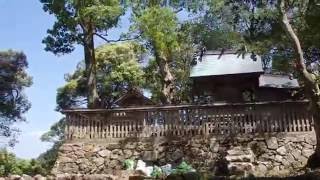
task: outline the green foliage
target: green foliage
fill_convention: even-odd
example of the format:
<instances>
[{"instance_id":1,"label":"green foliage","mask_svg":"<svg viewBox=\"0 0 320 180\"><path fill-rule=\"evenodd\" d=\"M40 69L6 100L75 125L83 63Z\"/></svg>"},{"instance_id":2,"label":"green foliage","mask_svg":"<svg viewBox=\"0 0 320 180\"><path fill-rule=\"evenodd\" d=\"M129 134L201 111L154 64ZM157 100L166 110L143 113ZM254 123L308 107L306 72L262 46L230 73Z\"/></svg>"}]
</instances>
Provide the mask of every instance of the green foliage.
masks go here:
<instances>
[{"instance_id":1,"label":"green foliage","mask_svg":"<svg viewBox=\"0 0 320 180\"><path fill-rule=\"evenodd\" d=\"M63 142L64 141L60 141L53 144L53 145L50 149L43 153L39 155L39 157L37 159L38 164L43 168L45 173L48 174L49 174L54 166L55 163L58 157L59 148L60 148Z\"/></svg>"},{"instance_id":2,"label":"green foliage","mask_svg":"<svg viewBox=\"0 0 320 180\"><path fill-rule=\"evenodd\" d=\"M164 175L160 167L156 166L155 167L154 165L153 170L151 174L151 177L158 178L160 178L164 176Z\"/></svg>"},{"instance_id":3,"label":"green foliage","mask_svg":"<svg viewBox=\"0 0 320 180\"><path fill-rule=\"evenodd\" d=\"M126 159L124 162L124 166L125 170L134 170L135 162L134 160L130 159Z\"/></svg>"},{"instance_id":4,"label":"green foliage","mask_svg":"<svg viewBox=\"0 0 320 180\"><path fill-rule=\"evenodd\" d=\"M119 18L123 14L124 10L121 6L119 0L39 0L43 5L43 9L50 14L53 14L57 19L55 23L52 28L47 31L48 35L43 41L46 46L45 50L53 52L55 54L60 54L69 53L74 50L74 44L80 44L86 46L84 42L85 34L89 33L87 26L93 26L97 34L98 33L105 34L105 31L117 25Z\"/></svg>"},{"instance_id":5,"label":"green foliage","mask_svg":"<svg viewBox=\"0 0 320 180\"><path fill-rule=\"evenodd\" d=\"M159 56L166 57L170 56L174 52L180 47L177 41L178 36L178 32L177 30L178 26L177 22L177 18L174 12L169 8L162 8L158 6L148 8L143 11L141 16L135 18L135 25L133 28L138 30L141 32L142 38L146 39L150 43L152 47L151 47L154 52L159 54Z\"/></svg>"},{"instance_id":6,"label":"green foliage","mask_svg":"<svg viewBox=\"0 0 320 180\"><path fill-rule=\"evenodd\" d=\"M251 52L255 52L256 54L268 56L271 60L273 67L272 69L277 72L287 73L296 71L294 64L292 62L295 56L294 46L291 40L287 35L282 26L282 17L279 8L279 4L280 0L264 1L259 1L251 0L247 1L229 0L208 0L208 6L209 10L205 12L205 15L201 23L208 27L212 30L221 29L225 32L233 32L238 34L241 38L238 48L238 50L240 45L242 51ZM318 33L320 29L319 24L315 22L320 18L320 8L317 4L319 0L308 1L298 0L286 0L287 11L290 15L290 23L293 27L301 42L305 55L307 65L312 62L318 61L316 53L310 51L310 49L319 51L320 43ZM232 39L234 37L228 36Z\"/></svg>"},{"instance_id":7,"label":"green foliage","mask_svg":"<svg viewBox=\"0 0 320 180\"><path fill-rule=\"evenodd\" d=\"M139 62L144 52L143 48L134 42L126 42L122 43L110 44L101 46L96 49L97 71L97 88L102 107L111 107L114 101L129 90L136 87L141 87L144 81L144 73L140 67ZM86 78L84 74L84 66L81 62L74 73L66 76L67 84L64 86L58 89L57 98L58 110L75 107L80 107L87 102L86 97Z\"/></svg>"},{"instance_id":8,"label":"green foliage","mask_svg":"<svg viewBox=\"0 0 320 180\"><path fill-rule=\"evenodd\" d=\"M140 67L139 62L144 52L143 48L137 44L128 42L129 43L122 43L106 45L97 48L96 52L97 62L98 71L101 71L101 77L102 85L101 90L105 90L112 89L113 84L119 87L115 88L116 89L123 88L138 87L144 82L143 75L144 74Z\"/></svg>"},{"instance_id":9,"label":"green foliage","mask_svg":"<svg viewBox=\"0 0 320 180\"><path fill-rule=\"evenodd\" d=\"M33 175L40 174L45 175L47 172L42 167L38 161L33 159L31 160L25 160L17 158L13 153L6 152L8 151L4 149L3 149L1 150L0 151L0 176L7 176L10 174L15 174L19 175L26 174L33 176Z\"/></svg>"},{"instance_id":10,"label":"green foliage","mask_svg":"<svg viewBox=\"0 0 320 180\"><path fill-rule=\"evenodd\" d=\"M171 8L173 11L178 12L183 11L191 13L196 13L198 10L203 9L204 5L206 4L205 1L201 0L196 1L184 0L146 0L148 1L142 0L130 0L130 7L131 7L134 14L137 15L141 15L141 11L148 8L158 6L158 7Z\"/></svg>"},{"instance_id":11,"label":"green foliage","mask_svg":"<svg viewBox=\"0 0 320 180\"><path fill-rule=\"evenodd\" d=\"M27 60L25 54L21 52L15 52L10 50L8 51L0 51L0 114L0 136L5 137L11 137L12 139L9 143L13 146L15 134L19 131L11 126L15 123L25 121L23 114L28 111L31 105L28 101L26 96L24 93L24 89L31 86L32 82L32 78L27 74L26 69L28 66Z\"/></svg>"},{"instance_id":12,"label":"green foliage","mask_svg":"<svg viewBox=\"0 0 320 180\"><path fill-rule=\"evenodd\" d=\"M191 165L188 164L184 161L182 161L175 169L172 173L175 174L183 174L194 171L194 170Z\"/></svg>"},{"instance_id":13,"label":"green foliage","mask_svg":"<svg viewBox=\"0 0 320 180\"><path fill-rule=\"evenodd\" d=\"M39 157L37 159L38 162L45 171L49 173L52 169L57 159L58 155L58 151L60 147L63 143L65 128L65 118L62 118L51 126L49 131L45 133L41 136L41 141L53 143L53 145L50 149L43 153L39 155Z\"/></svg>"},{"instance_id":14,"label":"green foliage","mask_svg":"<svg viewBox=\"0 0 320 180\"><path fill-rule=\"evenodd\" d=\"M56 143L62 141L64 137L65 127L65 118L63 118L58 121L51 126L49 131L45 133L41 136L41 141L45 142L49 142Z\"/></svg>"},{"instance_id":15,"label":"green foliage","mask_svg":"<svg viewBox=\"0 0 320 180\"><path fill-rule=\"evenodd\" d=\"M151 7L144 9L139 16L135 17L135 23L132 30L140 31L142 43L146 44L148 49L153 55L154 57L150 59L145 69L146 79L145 87L151 91L153 100L160 103L164 97L164 87L171 83L175 90L170 93L174 93L175 103L187 102L190 100L189 95L190 86L189 76L190 66L194 49L194 45L190 34L188 25L179 25L176 15L171 8L156 6L151 6ZM169 73L174 77L171 81ZM166 69L165 64L168 64L169 69Z\"/></svg>"},{"instance_id":16,"label":"green foliage","mask_svg":"<svg viewBox=\"0 0 320 180\"><path fill-rule=\"evenodd\" d=\"M116 26L120 18L124 11L124 9L121 5L119 0L66 0L62 1L52 0L40 0L43 4L43 10L56 16L56 21L53 26L53 28L47 31L48 36L42 41L46 45L45 50L53 52L55 54L63 54L72 52L75 48L76 43L84 47L85 73L84 73L87 78L86 88L88 92L84 95L87 97L87 106L90 108L97 108L99 105L99 99L97 91L96 76L96 67L94 37L96 36L108 41L106 38L108 30L113 27Z\"/></svg>"}]
</instances>

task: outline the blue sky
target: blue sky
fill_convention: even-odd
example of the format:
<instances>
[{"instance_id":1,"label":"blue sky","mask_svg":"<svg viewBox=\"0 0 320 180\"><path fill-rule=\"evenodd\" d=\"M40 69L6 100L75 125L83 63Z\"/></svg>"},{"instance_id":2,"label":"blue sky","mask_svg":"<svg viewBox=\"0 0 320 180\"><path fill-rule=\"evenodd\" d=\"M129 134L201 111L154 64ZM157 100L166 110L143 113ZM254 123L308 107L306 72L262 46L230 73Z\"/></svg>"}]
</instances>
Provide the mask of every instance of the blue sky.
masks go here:
<instances>
[{"instance_id":1,"label":"blue sky","mask_svg":"<svg viewBox=\"0 0 320 180\"><path fill-rule=\"evenodd\" d=\"M19 137L19 142L12 151L16 153L18 157L25 158L34 158L43 152L52 145L46 143L42 143L39 139L40 135L49 129L50 126L59 119L62 115L54 110L56 105L56 89L64 84L64 74L73 71L80 60L84 58L81 46L71 54L58 57L49 52L44 51L44 46L41 42L46 34L46 30L51 27L55 18L43 12L41 3L37 0L0 0L0 50L5 50L9 49L23 51L27 56L29 64L28 72L33 78L33 85L26 90L29 101L32 103L32 107L26 115L28 123L22 123L17 126L23 131ZM110 34L111 38L115 38L128 27L128 20L126 19L120 23L121 27L114 30Z\"/></svg>"}]
</instances>

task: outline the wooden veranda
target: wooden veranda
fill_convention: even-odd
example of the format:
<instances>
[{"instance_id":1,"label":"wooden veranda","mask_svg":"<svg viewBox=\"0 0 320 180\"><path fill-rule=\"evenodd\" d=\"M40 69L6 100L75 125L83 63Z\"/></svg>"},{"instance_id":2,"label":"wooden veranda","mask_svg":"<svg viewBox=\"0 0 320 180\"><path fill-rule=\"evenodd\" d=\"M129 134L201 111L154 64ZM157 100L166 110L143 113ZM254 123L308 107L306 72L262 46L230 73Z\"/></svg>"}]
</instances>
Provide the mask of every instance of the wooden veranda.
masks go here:
<instances>
[{"instance_id":1,"label":"wooden veranda","mask_svg":"<svg viewBox=\"0 0 320 180\"><path fill-rule=\"evenodd\" d=\"M109 109L80 109L64 110L66 117L66 140L85 139L97 139L128 138L133 137L138 138L172 136L190 136L201 135L205 136L218 135L252 134L276 132L295 132L312 131L313 127L313 121L312 116L307 109L308 102L304 101L286 101L284 102L269 102L247 103L236 104L220 103L200 105L182 105L172 106L150 107L121 108Z\"/></svg>"}]
</instances>

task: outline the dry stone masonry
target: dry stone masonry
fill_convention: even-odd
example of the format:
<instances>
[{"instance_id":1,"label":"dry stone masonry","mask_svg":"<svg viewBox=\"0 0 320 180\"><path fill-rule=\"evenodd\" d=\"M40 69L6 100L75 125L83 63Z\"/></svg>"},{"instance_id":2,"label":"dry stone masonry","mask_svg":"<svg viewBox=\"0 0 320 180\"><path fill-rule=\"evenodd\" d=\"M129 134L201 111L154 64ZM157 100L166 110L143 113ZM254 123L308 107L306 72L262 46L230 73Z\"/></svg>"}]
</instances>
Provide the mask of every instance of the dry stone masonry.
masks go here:
<instances>
[{"instance_id":1,"label":"dry stone masonry","mask_svg":"<svg viewBox=\"0 0 320 180\"><path fill-rule=\"evenodd\" d=\"M252 135L237 137L226 137L222 136L216 137L193 137L167 138L126 139L110 142L97 141L79 142L67 142L60 148L59 157L53 170L55 174L67 173L72 174L107 174L113 171L122 169L124 160L129 159L137 160L141 159L151 164L162 165L169 163L174 165L179 163L183 160L189 163L198 171L213 173L220 175L245 175L252 174L256 176L263 176L286 175L299 171L306 165L308 158L314 151L316 141L315 140L314 132L295 132L291 133L284 133Z\"/></svg>"}]
</instances>

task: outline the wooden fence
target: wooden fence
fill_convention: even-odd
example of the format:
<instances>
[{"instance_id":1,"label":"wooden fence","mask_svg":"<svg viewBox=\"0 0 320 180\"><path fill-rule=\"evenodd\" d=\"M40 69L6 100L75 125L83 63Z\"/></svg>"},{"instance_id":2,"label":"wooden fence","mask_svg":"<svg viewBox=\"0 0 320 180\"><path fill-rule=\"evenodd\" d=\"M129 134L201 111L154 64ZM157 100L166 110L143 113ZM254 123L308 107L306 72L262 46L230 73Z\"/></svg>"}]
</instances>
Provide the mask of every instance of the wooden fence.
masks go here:
<instances>
[{"instance_id":1,"label":"wooden fence","mask_svg":"<svg viewBox=\"0 0 320 180\"><path fill-rule=\"evenodd\" d=\"M173 106L151 107L128 108L106 109L85 109L65 110L66 118L66 140L77 139L100 139L113 138L171 136L219 135L251 134L273 132L288 132L311 131L313 126L312 116L307 112L307 102L296 102L269 102L238 104L221 104L199 105L187 105Z\"/></svg>"}]
</instances>

